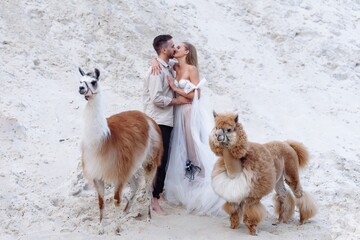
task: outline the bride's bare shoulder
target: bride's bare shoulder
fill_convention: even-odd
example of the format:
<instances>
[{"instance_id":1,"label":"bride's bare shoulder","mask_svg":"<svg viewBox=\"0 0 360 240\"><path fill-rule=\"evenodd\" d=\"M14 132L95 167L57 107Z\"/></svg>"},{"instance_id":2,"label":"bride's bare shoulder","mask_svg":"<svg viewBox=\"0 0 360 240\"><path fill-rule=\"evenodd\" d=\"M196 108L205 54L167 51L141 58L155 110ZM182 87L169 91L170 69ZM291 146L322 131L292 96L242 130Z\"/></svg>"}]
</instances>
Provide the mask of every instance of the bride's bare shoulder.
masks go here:
<instances>
[{"instance_id":1,"label":"bride's bare shoulder","mask_svg":"<svg viewBox=\"0 0 360 240\"><path fill-rule=\"evenodd\" d=\"M189 65L189 69L188 67L189 71L198 71L197 67L193 65Z\"/></svg>"}]
</instances>

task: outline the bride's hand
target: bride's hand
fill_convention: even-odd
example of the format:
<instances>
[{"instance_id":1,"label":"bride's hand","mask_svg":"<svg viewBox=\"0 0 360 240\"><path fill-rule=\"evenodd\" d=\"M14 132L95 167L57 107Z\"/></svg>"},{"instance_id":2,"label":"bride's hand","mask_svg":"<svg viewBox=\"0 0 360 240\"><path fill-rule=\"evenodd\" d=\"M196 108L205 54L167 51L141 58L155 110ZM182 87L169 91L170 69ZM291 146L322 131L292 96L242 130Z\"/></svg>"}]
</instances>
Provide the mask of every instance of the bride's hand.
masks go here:
<instances>
[{"instance_id":1,"label":"bride's hand","mask_svg":"<svg viewBox=\"0 0 360 240\"><path fill-rule=\"evenodd\" d=\"M151 62L151 74L156 75L160 74L161 70L161 69L160 65L156 59L152 59Z\"/></svg>"},{"instance_id":2,"label":"bride's hand","mask_svg":"<svg viewBox=\"0 0 360 240\"><path fill-rule=\"evenodd\" d=\"M176 88L176 87L174 83L174 81L172 77L168 75L167 78L168 83L170 87L174 92Z\"/></svg>"}]
</instances>

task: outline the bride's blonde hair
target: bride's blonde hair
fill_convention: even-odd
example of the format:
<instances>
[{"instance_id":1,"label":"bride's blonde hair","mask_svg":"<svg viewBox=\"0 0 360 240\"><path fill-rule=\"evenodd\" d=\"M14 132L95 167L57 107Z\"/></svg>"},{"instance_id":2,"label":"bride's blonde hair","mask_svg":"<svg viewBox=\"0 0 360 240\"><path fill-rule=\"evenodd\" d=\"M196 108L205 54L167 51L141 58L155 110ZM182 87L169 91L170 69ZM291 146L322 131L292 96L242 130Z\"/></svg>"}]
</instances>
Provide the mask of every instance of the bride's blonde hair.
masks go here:
<instances>
[{"instance_id":1,"label":"bride's blonde hair","mask_svg":"<svg viewBox=\"0 0 360 240\"><path fill-rule=\"evenodd\" d=\"M198 63L197 54L196 48L191 44L187 42L184 42L184 47L185 45L186 50L190 51L189 52L186 57L186 63L198 67Z\"/></svg>"}]
</instances>

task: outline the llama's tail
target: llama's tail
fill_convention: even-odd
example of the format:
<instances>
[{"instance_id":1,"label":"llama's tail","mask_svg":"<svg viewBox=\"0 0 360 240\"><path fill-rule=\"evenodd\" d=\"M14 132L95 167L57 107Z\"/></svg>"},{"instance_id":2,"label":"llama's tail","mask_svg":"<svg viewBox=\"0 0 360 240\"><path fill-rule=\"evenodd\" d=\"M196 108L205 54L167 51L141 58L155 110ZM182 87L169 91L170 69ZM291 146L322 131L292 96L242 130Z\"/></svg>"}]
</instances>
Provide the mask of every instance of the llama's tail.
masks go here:
<instances>
[{"instance_id":1,"label":"llama's tail","mask_svg":"<svg viewBox=\"0 0 360 240\"><path fill-rule=\"evenodd\" d=\"M300 168L304 168L308 163L309 159L309 154L305 146L301 143L294 141L286 141L295 151L296 152L298 157L299 163Z\"/></svg>"}]
</instances>

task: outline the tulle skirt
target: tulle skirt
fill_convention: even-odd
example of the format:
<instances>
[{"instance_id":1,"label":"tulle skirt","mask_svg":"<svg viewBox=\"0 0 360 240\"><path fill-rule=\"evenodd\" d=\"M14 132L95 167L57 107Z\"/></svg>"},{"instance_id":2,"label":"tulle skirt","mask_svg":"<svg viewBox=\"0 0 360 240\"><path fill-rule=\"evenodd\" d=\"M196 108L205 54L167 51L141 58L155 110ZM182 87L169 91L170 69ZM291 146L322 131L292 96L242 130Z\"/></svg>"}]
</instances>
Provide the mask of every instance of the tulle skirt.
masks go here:
<instances>
[{"instance_id":1,"label":"tulle skirt","mask_svg":"<svg viewBox=\"0 0 360 240\"><path fill-rule=\"evenodd\" d=\"M205 106L204 98L198 99L196 93L192 104L179 105L175 107L175 120L171 140L169 160L165 182L165 196L168 202L184 206L190 212L202 215L223 215L224 213L222 206L225 201L215 194L211 185L211 173L217 158L211 150L208 142L210 132L215 123L210 109ZM186 164L189 159L192 165Z\"/></svg>"}]
</instances>

